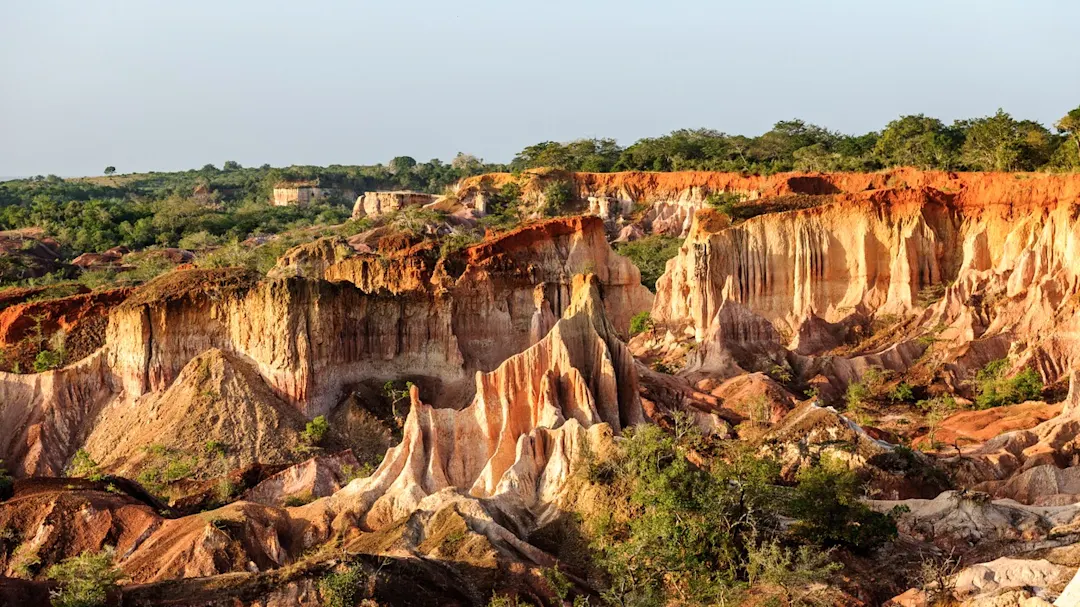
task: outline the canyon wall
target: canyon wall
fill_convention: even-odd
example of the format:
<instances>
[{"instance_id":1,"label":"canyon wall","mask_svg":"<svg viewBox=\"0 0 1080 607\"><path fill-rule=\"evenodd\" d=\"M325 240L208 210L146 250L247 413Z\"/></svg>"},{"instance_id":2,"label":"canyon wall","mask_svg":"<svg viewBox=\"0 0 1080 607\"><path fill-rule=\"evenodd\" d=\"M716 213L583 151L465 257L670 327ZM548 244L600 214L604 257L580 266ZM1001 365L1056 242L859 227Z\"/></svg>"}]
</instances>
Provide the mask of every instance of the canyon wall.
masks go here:
<instances>
[{"instance_id":1,"label":"canyon wall","mask_svg":"<svg viewBox=\"0 0 1080 607\"><path fill-rule=\"evenodd\" d=\"M117 399L104 420L131 418L130 409L159 402L151 398L168 390L193 359L216 349L253 368L274 394L309 418L330 412L357 383L410 379L436 390L440 406L463 406L472 395L474 373L491 370L544 337L569 305L574 274L594 271L602 287L602 299L619 334L626 335L632 315L651 307L651 297L634 265L608 248L602 223L597 218L564 218L524 227L443 258L430 243L391 252L359 253L344 251L333 241L316 243L285 257L274 278L265 279L241 269L196 269L171 272L141 287L110 313L104 347L91 359L52 374L3 376L0 387L5 428L20 428L0 454L18 474L56 473L89 433L98 409ZM49 444L47 463L38 462L39 438L57 433L65 438Z\"/></svg>"},{"instance_id":2,"label":"canyon wall","mask_svg":"<svg viewBox=\"0 0 1080 607\"><path fill-rule=\"evenodd\" d=\"M958 174L904 172L815 178L816 188L832 194L818 196L818 204L784 212L766 213L731 225L729 218L710 208L696 212L688 238L659 281L652 317L679 333L702 341L716 328L724 302L735 301L776 327L785 344L807 355L816 352L809 344L821 341L824 350L836 345L823 338L827 331L857 317L916 321L891 343L928 335L951 346L946 360L972 359L959 365L965 371L1011 352L1016 366L1033 362L1045 378L1052 381L1080 360L1076 317L1080 280L1077 258L1080 241L1080 177L1066 175ZM790 188L793 178L778 182Z\"/></svg>"}]
</instances>

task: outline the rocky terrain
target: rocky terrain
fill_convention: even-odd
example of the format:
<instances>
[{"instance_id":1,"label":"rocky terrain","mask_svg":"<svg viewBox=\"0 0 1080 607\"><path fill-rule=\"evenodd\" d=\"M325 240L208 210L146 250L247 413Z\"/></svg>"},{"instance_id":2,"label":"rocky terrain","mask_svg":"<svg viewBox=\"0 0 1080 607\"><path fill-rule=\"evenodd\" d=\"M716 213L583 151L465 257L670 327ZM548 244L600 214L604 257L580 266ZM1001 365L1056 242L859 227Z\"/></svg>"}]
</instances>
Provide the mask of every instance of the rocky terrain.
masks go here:
<instances>
[{"instance_id":1,"label":"rocky terrain","mask_svg":"<svg viewBox=\"0 0 1080 607\"><path fill-rule=\"evenodd\" d=\"M485 605L509 597L531 604L701 604L685 597L651 602L620 588L610 541L627 541L651 488L618 493L647 427L665 428L687 457L656 465L661 471L739 469L739 451L776 465L770 496L808 490L820 470L840 468L857 484L859 497L835 527L867 530L873 520L892 527L886 541L871 545L854 536L805 540L810 523L796 497L734 551L747 559L764 545L791 547L770 576L744 564L714 604L947 605L1080 605L1080 470L1080 345L1076 315L1080 304L1080 176L1054 174L924 172L902 169L866 174L576 173L543 170L467 178L439 199L399 192L357 200L356 215L386 220L357 235L322 237L287 250L265 276L247 269L178 267L140 286L50 294L29 289L0 291L0 343L21 365L0 374L0 459L14 483L0 486L0 604L47 604L53 565L108 550L123 579L109 599L124 605L321 605L338 599L336 581L357 574L352 604ZM643 285L640 269L611 246L654 235L683 242L656 284ZM792 556L809 547L834 561L817 578L778 575L811 567ZM410 208L438 214L411 232L391 228ZM42 365L38 351L59 333L66 349L60 364ZM488 225L484 238L456 247L446 245L461 230ZM655 587L682 589L683 570L668 567ZM508 230L484 222L511 209L520 221ZM607 533L583 539L601 518ZM650 570L630 559L638 582Z\"/></svg>"}]
</instances>

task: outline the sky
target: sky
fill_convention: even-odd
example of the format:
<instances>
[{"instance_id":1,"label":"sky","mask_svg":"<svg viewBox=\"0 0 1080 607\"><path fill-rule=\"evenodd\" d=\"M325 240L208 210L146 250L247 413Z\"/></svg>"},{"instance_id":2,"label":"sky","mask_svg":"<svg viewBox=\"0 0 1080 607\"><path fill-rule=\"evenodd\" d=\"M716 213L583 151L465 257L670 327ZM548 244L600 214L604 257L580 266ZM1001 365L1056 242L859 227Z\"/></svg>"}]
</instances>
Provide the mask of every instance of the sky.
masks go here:
<instances>
[{"instance_id":1,"label":"sky","mask_svg":"<svg viewBox=\"0 0 1080 607\"><path fill-rule=\"evenodd\" d=\"M243 165L376 164L398 155L449 160L460 151L494 162L507 162L523 147L542 141L611 136L624 145L681 128L709 128L752 136L765 131L776 121L796 117L849 134L877 130L902 114L924 113L948 120L992 114L999 107L1016 116L1050 124L1080 103L1080 46L1073 30L1080 19L1080 2L1069 0L543 0L233 0L166 2L139 0L0 0L0 175L94 175L113 164L119 172L181 170L234 159Z\"/></svg>"}]
</instances>

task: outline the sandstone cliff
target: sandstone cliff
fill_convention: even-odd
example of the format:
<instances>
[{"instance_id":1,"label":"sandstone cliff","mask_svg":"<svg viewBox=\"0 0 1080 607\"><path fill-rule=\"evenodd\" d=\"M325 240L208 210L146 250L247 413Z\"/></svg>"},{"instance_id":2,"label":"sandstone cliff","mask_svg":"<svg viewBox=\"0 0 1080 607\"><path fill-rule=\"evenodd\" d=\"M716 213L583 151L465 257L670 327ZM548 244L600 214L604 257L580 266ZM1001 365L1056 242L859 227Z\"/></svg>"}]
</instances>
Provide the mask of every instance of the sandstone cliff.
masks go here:
<instances>
[{"instance_id":1,"label":"sandstone cliff","mask_svg":"<svg viewBox=\"0 0 1080 607\"><path fill-rule=\"evenodd\" d=\"M362 193L356 200L352 215L354 219L364 217L374 217L387 214L412 206L422 206L436 201L437 197L433 195L418 192L404 191L375 191Z\"/></svg>"},{"instance_id":2,"label":"sandstone cliff","mask_svg":"<svg viewBox=\"0 0 1080 607\"><path fill-rule=\"evenodd\" d=\"M279 278L263 279L242 270L186 270L169 273L139 289L111 312L103 348L91 358L55 373L22 377L4 375L0 384L0 412L7 428L16 428L0 455L17 473L57 473L93 428L92 423L103 406L116 400L104 422L135 416L171 387L190 362L210 351L221 351L231 366L251 367L257 384L268 386L267 396L281 400L308 417L330 412L358 383L410 379L442 396L438 406L459 406L471 396L470 376L477 371L488 371L539 341L569 305L573 274L586 270L595 272L603 289L602 299L620 335L626 333L631 315L648 308L652 300L631 263L608 249L601 223L594 218L566 218L526 227L467 249L453 258L439 258L430 244L422 244L390 254L354 253L333 242L287 256L296 266L282 265ZM96 430L95 451L107 455L118 429ZM40 440L52 441L42 457Z\"/></svg>"},{"instance_id":3,"label":"sandstone cliff","mask_svg":"<svg viewBox=\"0 0 1080 607\"><path fill-rule=\"evenodd\" d=\"M1074 315L1080 286L1074 251L1080 228L1075 209L1080 196L1080 178L1069 176L924 173L899 171L868 175L754 178L735 185L765 192L798 187L807 191L834 192L818 206L756 216L734 225L714 210L698 211L686 242L659 282L652 318L701 342L735 317L724 313L726 302L735 302L774 326L782 344L805 354L819 354L836 345L827 334L834 329L843 332L859 317L914 321L879 349L860 352L880 357L833 371L849 379L868 365L907 366L925 350L913 341L926 334L947 345L941 357L960 376L1012 351L1016 365L1032 361L1048 381L1080 362Z\"/></svg>"}]
</instances>

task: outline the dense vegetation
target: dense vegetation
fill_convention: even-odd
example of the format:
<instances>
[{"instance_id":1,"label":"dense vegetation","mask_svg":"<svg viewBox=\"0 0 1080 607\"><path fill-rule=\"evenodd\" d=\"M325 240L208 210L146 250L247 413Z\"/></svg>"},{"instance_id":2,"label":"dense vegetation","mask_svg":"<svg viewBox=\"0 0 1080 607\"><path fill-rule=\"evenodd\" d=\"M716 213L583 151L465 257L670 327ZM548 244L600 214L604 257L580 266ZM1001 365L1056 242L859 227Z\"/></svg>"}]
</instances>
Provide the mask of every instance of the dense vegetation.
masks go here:
<instances>
[{"instance_id":1,"label":"dense vegetation","mask_svg":"<svg viewBox=\"0 0 1080 607\"><path fill-rule=\"evenodd\" d=\"M735 444L714 444L696 432L688 420L676 420L675 432L666 432L653 424L633 428L612 457L601 460L590 458L582 468L588 482L582 492L582 518L592 562L606 580L605 603L614 605L737 604L750 588L781 593L785 603L800 602L811 583L826 581L837 569L834 550L868 555L897 535L892 517L870 510L862 500L863 486L854 473L827 460L802 470L794 487L781 482L779 465Z\"/></svg>"},{"instance_id":2,"label":"dense vegetation","mask_svg":"<svg viewBox=\"0 0 1080 607\"><path fill-rule=\"evenodd\" d=\"M120 245L135 249L154 245L191 248L208 247L312 225L340 224L350 216L353 199L326 199L304 206L272 206L270 200L274 185L284 181L317 181L321 186L356 192L385 189L409 189L439 192L464 177L502 168L462 155L449 165L436 160L420 164L407 157L396 158L388 165L352 167L337 166L244 169L234 162L227 162L225 171L209 165L199 170L171 173L154 173L103 179L66 180L53 176L0 183L0 229L39 227L58 240L69 256L86 251L100 251Z\"/></svg>"},{"instance_id":3,"label":"dense vegetation","mask_svg":"<svg viewBox=\"0 0 1080 607\"><path fill-rule=\"evenodd\" d=\"M1080 169L1080 108L1074 109L1056 123L1053 131L1032 120L1018 120L1001 110L991 116L955 121L951 126L935 118L919 115L901 116L880 130L860 135L846 135L796 119L777 122L771 130L757 137L727 134L709 129L683 129L664 136L642 139L623 149L613 139L589 139L567 143L545 142L524 148L510 163L514 171L545 166L577 171L604 172L627 170L657 171L708 170L766 173L791 170L806 171L865 171L897 166L913 166L924 169L998 171L1071 170Z\"/></svg>"},{"instance_id":4,"label":"dense vegetation","mask_svg":"<svg viewBox=\"0 0 1080 607\"><path fill-rule=\"evenodd\" d=\"M651 290L655 292L657 282L664 272L666 268L667 261L676 256L682 243L681 239L674 237L662 235L653 235L633 241L615 244L615 248L618 253L631 259L641 274L641 282Z\"/></svg>"}]
</instances>

